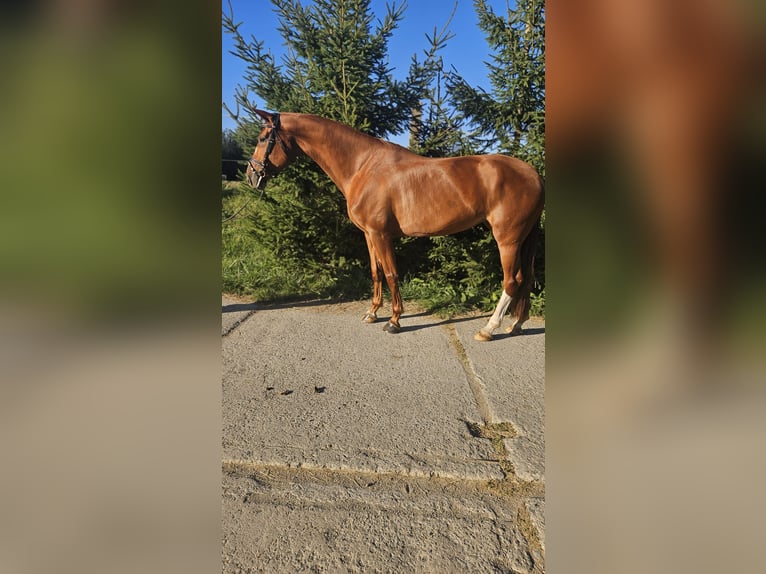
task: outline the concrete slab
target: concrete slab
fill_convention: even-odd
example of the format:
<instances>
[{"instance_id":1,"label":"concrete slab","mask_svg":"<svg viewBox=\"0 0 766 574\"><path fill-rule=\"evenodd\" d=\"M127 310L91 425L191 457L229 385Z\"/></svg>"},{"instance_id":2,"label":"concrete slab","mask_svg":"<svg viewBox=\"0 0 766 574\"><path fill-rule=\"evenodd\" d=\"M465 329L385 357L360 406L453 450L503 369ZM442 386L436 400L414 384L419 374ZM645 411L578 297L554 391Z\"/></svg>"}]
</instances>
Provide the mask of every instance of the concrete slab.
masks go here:
<instances>
[{"instance_id":1,"label":"concrete slab","mask_svg":"<svg viewBox=\"0 0 766 574\"><path fill-rule=\"evenodd\" d=\"M393 336L382 332L383 321L369 326L360 320L369 305L365 302L334 304L301 303L258 309L223 338L223 451L226 459L307 467L399 473L414 476L434 476L489 479L504 478L490 441L472 437L465 422L482 422L461 364L439 319L425 314L406 315L402 318L403 332ZM496 354L511 341L501 341L484 352Z\"/></svg>"},{"instance_id":2,"label":"concrete slab","mask_svg":"<svg viewBox=\"0 0 766 574\"><path fill-rule=\"evenodd\" d=\"M475 482L393 476L315 471L267 469L248 474L223 472L223 510L222 569L223 573L256 572L284 573L309 572L511 572L518 574L537 572L527 541L527 535L516 521L519 502L493 495Z\"/></svg>"},{"instance_id":3,"label":"concrete slab","mask_svg":"<svg viewBox=\"0 0 766 574\"><path fill-rule=\"evenodd\" d=\"M512 337L503 331L496 333L494 341L487 343L473 340L474 334L486 324L487 317L480 317L470 321L456 322L454 326L459 339L465 349L471 369L480 380L490 408L493 423L511 422L517 432L516 437L503 440L517 476L523 480L532 481L544 481L545 444L544 440L545 324L543 320L534 318L525 323L525 332L521 335ZM506 318L503 327L510 325Z\"/></svg>"}]
</instances>

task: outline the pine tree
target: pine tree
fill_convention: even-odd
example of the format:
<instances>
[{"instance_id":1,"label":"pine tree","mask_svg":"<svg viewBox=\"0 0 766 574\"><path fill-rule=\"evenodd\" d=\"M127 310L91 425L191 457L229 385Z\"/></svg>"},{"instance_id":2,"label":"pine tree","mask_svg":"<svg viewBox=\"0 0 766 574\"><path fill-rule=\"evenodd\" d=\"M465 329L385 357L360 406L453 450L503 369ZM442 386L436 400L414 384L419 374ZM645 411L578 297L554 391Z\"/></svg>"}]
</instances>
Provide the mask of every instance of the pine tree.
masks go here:
<instances>
[{"instance_id":1,"label":"pine tree","mask_svg":"<svg viewBox=\"0 0 766 574\"><path fill-rule=\"evenodd\" d=\"M517 0L513 9L509 4L504 17L496 14L485 0L474 0L474 6L479 18L479 24L493 53L491 62L487 63L491 88L491 93L470 86L454 71L448 79L448 88L455 106L473 127L477 140L483 143L484 149L508 154L530 162L543 176L545 171L544 135L545 131L545 9L543 0Z\"/></svg>"},{"instance_id":2,"label":"pine tree","mask_svg":"<svg viewBox=\"0 0 766 574\"><path fill-rule=\"evenodd\" d=\"M387 52L389 39L403 17L406 5L388 5L386 15L374 26L375 16L370 8L370 0L317 0L305 8L299 0L272 0L280 22L279 30L289 50L280 66L262 42L253 37L247 40L242 36L232 13L223 15L224 30L235 39L234 54L246 63L245 85L238 88L235 98L237 104L247 110L253 109L248 93L255 93L268 109L316 114L339 121L377 137L403 133L408 127L412 110L424 96L438 69L437 53L449 37L444 31L429 38L430 45L422 62L413 55L408 75L404 80L396 80L388 63ZM237 120L258 122L252 115L243 118L234 113Z\"/></svg>"},{"instance_id":3,"label":"pine tree","mask_svg":"<svg viewBox=\"0 0 766 574\"><path fill-rule=\"evenodd\" d=\"M409 147L414 152L427 157L452 157L477 153L477 150L463 128L464 122L452 104L447 86L447 80L450 76L441 57L437 56L434 61L435 76L433 81L426 91L425 97L413 111ZM456 2L444 28L446 30L452 21L457 7ZM429 39L439 37L435 28L434 33ZM446 35L445 40L450 39L453 35Z\"/></svg>"},{"instance_id":4,"label":"pine tree","mask_svg":"<svg viewBox=\"0 0 766 574\"><path fill-rule=\"evenodd\" d=\"M410 139L410 149L416 153L429 157L452 157L477 153L477 148L464 129L465 120L461 118L459 114L451 104L449 95L446 89L446 75L441 68L421 107L417 111L417 121Z\"/></svg>"}]
</instances>

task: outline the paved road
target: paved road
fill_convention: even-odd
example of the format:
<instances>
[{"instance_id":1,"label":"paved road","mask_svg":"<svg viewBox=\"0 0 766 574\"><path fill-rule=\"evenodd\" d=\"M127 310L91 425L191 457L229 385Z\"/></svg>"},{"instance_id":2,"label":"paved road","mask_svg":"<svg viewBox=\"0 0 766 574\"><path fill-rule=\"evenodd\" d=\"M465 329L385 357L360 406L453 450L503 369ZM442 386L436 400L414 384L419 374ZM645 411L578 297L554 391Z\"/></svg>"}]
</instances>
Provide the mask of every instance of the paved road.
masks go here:
<instances>
[{"instance_id":1,"label":"paved road","mask_svg":"<svg viewBox=\"0 0 766 574\"><path fill-rule=\"evenodd\" d=\"M487 314L445 320L412 310L402 317L403 332L394 336L381 331L386 318L371 326L360 321L369 304L362 302L335 303L315 302L261 305L224 297L222 306L223 404L223 572L505 572L544 572L544 322L530 319L522 336L510 337L502 333L491 343L476 342L472 335L487 321Z\"/></svg>"}]
</instances>

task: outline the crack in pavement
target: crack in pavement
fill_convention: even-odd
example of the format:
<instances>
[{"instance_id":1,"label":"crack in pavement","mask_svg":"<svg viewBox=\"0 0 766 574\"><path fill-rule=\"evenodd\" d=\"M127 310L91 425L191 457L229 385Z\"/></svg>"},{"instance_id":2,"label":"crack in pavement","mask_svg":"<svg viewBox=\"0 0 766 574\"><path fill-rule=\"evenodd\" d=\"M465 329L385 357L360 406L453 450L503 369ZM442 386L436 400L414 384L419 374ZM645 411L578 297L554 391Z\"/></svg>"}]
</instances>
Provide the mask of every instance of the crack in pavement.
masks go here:
<instances>
[{"instance_id":1,"label":"crack in pavement","mask_svg":"<svg viewBox=\"0 0 766 574\"><path fill-rule=\"evenodd\" d=\"M477 406L478 411L483 420L485 425L490 423L497 422L486 395L484 382L474 369L463 344L459 339L456 329L452 324L442 326L447 333L449 341L454 350L465 373L469 387L472 393Z\"/></svg>"},{"instance_id":2,"label":"crack in pavement","mask_svg":"<svg viewBox=\"0 0 766 574\"><path fill-rule=\"evenodd\" d=\"M226 337L239 327L252 316L255 314L256 310L254 309L249 311L248 311L246 315L240 319L235 322L224 331L222 333L222 338Z\"/></svg>"}]
</instances>

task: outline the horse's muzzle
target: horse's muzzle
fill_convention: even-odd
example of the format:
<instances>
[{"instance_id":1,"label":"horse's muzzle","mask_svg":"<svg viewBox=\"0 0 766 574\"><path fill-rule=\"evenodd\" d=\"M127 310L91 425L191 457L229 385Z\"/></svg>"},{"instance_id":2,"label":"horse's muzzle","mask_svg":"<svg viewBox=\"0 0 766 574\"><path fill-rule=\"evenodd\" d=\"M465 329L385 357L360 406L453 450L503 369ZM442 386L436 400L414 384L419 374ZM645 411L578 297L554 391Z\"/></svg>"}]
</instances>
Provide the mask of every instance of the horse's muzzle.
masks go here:
<instances>
[{"instance_id":1,"label":"horse's muzzle","mask_svg":"<svg viewBox=\"0 0 766 574\"><path fill-rule=\"evenodd\" d=\"M252 180L251 183L252 187L257 190L260 190L265 187L267 179L264 174L253 174L253 178L254 182Z\"/></svg>"},{"instance_id":2,"label":"horse's muzzle","mask_svg":"<svg viewBox=\"0 0 766 574\"><path fill-rule=\"evenodd\" d=\"M250 184L255 190L261 190L265 185L268 178L268 170L265 161L260 161L253 158L250 158L246 172L247 177Z\"/></svg>"},{"instance_id":3,"label":"horse's muzzle","mask_svg":"<svg viewBox=\"0 0 766 574\"><path fill-rule=\"evenodd\" d=\"M247 179L249 183L253 188L257 190L261 190L265 185L268 178L266 176L264 172L258 173L253 170L249 169L246 173Z\"/></svg>"}]
</instances>

